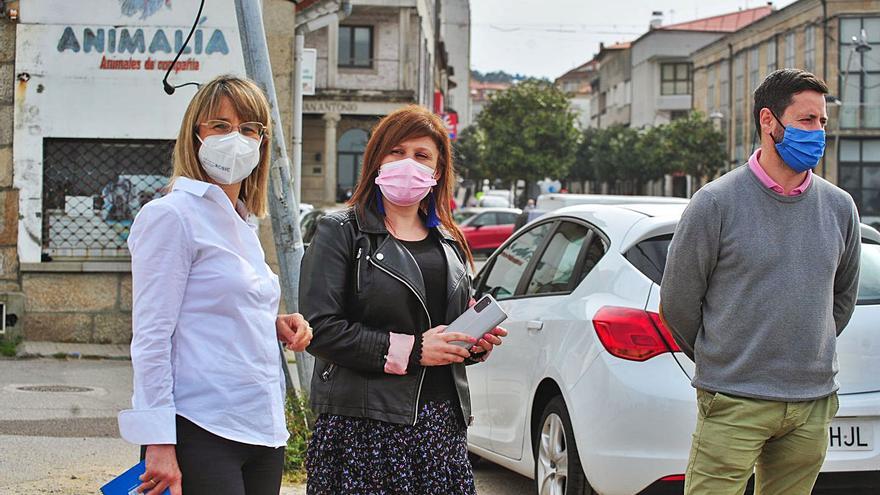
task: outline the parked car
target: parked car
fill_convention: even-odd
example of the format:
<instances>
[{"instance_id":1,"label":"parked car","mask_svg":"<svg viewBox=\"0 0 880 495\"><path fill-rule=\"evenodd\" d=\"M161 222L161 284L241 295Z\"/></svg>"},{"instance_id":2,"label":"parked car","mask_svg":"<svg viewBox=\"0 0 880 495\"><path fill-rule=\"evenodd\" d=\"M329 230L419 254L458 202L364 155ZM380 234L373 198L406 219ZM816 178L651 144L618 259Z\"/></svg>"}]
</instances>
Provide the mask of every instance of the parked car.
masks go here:
<instances>
[{"instance_id":1,"label":"parked car","mask_svg":"<svg viewBox=\"0 0 880 495\"><path fill-rule=\"evenodd\" d=\"M458 223L471 250L475 253L490 253L500 246L513 233L515 220L522 211L512 208L467 208L458 213L459 218L466 217Z\"/></svg>"},{"instance_id":2,"label":"parked car","mask_svg":"<svg viewBox=\"0 0 880 495\"><path fill-rule=\"evenodd\" d=\"M478 201L477 206L480 207L488 207L507 208L511 207L511 203L508 197L497 195L492 195L486 194Z\"/></svg>"},{"instance_id":3,"label":"parked car","mask_svg":"<svg viewBox=\"0 0 880 495\"><path fill-rule=\"evenodd\" d=\"M307 248L315 234L319 220L324 216L332 212L337 211L344 207L338 207L327 208L321 207L315 207L303 213L300 218L300 228L303 242L305 247Z\"/></svg>"},{"instance_id":4,"label":"parked car","mask_svg":"<svg viewBox=\"0 0 880 495\"><path fill-rule=\"evenodd\" d=\"M536 208L542 210L549 211L569 206L584 204L640 204L644 203L651 204L687 204L688 200L684 198L655 196L615 195L591 194L549 193L539 195L536 202Z\"/></svg>"},{"instance_id":5,"label":"parked car","mask_svg":"<svg viewBox=\"0 0 880 495\"><path fill-rule=\"evenodd\" d=\"M695 366L680 350L658 317L659 290L670 240L685 205L648 203L629 205L579 205L550 212L516 233L489 258L475 281L476 295L493 294L508 314L506 341L485 364L468 368L475 422L468 430L469 450L484 458L535 479L537 493L625 495L656 493L681 493L696 416L695 392L690 383ZM880 335L876 330L880 312L880 233L867 226L862 226L862 263L858 304L853 317L838 341L840 410L831 427L832 441L817 487L834 485L845 493L875 493L880 483Z\"/></svg>"}]
</instances>

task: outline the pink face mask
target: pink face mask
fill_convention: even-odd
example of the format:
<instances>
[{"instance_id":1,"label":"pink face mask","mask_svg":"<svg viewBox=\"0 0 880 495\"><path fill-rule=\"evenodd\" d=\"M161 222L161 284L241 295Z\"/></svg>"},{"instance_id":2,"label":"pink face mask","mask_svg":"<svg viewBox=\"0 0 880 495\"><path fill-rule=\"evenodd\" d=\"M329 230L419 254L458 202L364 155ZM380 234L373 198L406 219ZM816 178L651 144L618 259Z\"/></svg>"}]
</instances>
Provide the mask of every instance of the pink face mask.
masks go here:
<instances>
[{"instance_id":1,"label":"pink face mask","mask_svg":"<svg viewBox=\"0 0 880 495\"><path fill-rule=\"evenodd\" d=\"M410 158L387 163L380 167L378 176L375 180L385 198L392 203L399 206L410 206L418 203L429 194L431 188L438 183L434 178L434 170Z\"/></svg>"}]
</instances>

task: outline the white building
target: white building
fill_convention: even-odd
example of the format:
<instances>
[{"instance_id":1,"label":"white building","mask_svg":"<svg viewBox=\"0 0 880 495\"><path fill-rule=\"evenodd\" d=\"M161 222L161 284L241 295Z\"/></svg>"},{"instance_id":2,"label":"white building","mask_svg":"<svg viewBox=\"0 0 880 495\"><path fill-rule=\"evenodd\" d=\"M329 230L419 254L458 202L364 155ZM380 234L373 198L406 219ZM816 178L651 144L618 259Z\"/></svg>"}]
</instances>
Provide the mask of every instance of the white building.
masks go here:
<instances>
[{"instance_id":1,"label":"white building","mask_svg":"<svg viewBox=\"0 0 880 495\"><path fill-rule=\"evenodd\" d=\"M692 109L692 96L693 92L691 54L727 34L740 29L772 12L770 5L662 27L659 17L655 17L650 30L631 44L632 82L632 107L630 124L634 127L654 126L667 123L679 117L686 116Z\"/></svg>"},{"instance_id":2,"label":"white building","mask_svg":"<svg viewBox=\"0 0 880 495\"><path fill-rule=\"evenodd\" d=\"M361 169L363 152L371 129L381 117L407 104L420 104L442 114L444 110L442 102L447 92L449 59L440 34L438 3L428 0L361 0L353 3L352 13L340 21L336 20L327 27L306 34L305 47L317 49L316 95L304 97L303 119L302 197L304 202L330 204L344 201L354 188Z\"/></svg>"},{"instance_id":3,"label":"white building","mask_svg":"<svg viewBox=\"0 0 880 495\"><path fill-rule=\"evenodd\" d=\"M452 71L446 101L446 107L456 113L459 130L463 129L471 124L470 113L470 58L471 28L469 0L443 0L443 22L441 34L449 55L449 66Z\"/></svg>"}]
</instances>

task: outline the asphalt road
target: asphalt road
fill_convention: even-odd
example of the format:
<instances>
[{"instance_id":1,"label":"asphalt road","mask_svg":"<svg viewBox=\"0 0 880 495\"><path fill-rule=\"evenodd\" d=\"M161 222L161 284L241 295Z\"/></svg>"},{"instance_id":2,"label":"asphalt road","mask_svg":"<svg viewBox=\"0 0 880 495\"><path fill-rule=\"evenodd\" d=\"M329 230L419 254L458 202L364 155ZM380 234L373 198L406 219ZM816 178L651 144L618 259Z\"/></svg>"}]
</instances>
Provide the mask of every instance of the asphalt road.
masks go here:
<instances>
[{"instance_id":1,"label":"asphalt road","mask_svg":"<svg viewBox=\"0 0 880 495\"><path fill-rule=\"evenodd\" d=\"M128 361L100 360L65 360L49 359L17 360L0 358L0 493L7 495L34 495L38 494L93 495L103 483L137 462L138 448L119 439L115 416L119 410L129 407L131 392L131 367ZM531 480L483 461L474 467L478 495L525 495L531 493ZM284 495L304 494L302 487L289 486L281 490Z\"/></svg>"}]
</instances>

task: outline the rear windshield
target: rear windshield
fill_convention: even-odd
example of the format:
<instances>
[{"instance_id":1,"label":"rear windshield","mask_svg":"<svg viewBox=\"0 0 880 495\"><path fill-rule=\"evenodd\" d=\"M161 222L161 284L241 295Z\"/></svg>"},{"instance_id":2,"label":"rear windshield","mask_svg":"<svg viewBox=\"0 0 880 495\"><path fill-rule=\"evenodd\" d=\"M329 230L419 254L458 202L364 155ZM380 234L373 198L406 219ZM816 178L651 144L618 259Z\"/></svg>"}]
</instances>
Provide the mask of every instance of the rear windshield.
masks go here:
<instances>
[{"instance_id":1,"label":"rear windshield","mask_svg":"<svg viewBox=\"0 0 880 495\"><path fill-rule=\"evenodd\" d=\"M662 279L669 245L673 235L664 235L643 240L626 252L625 256L630 263L655 283L659 285ZM857 303L866 305L875 304L880 304L880 245L869 241L862 242L859 288Z\"/></svg>"},{"instance_id":2,"label":"rear windshield","mask_svg":"<svg viewBox=\"0 0 880 495\"><path fill-rule=\"evenodd\" d=\"M626 252L625 256L630 263L655 283L659 285L661 282L665 265L669 245L673 235L671 234L646 239L640 242Z\"/></svg>"},{"instance_id":3,"label":"rear windshield","mask_svg":"<svg viewBox=\"0 0 880 495\"><path fill-rule=\"evenodd\" d=\"M862 242L861 259L858 300L858 304L880 304L880 245L872 242Z\"/></svg>"}]
</instances>

